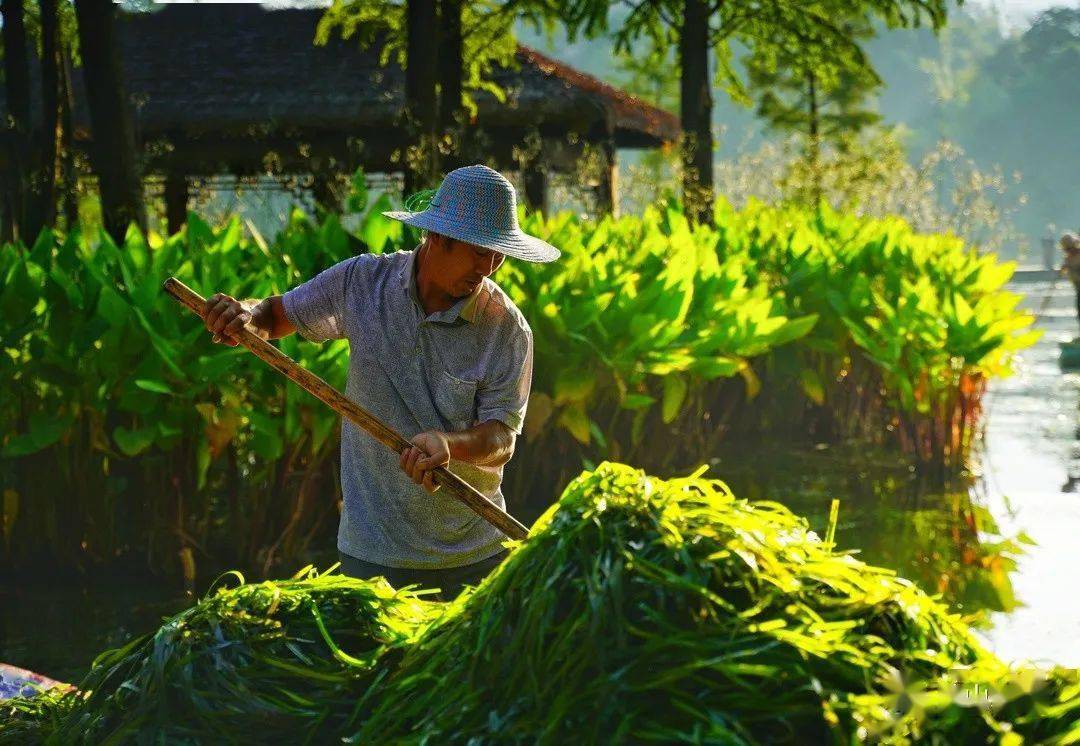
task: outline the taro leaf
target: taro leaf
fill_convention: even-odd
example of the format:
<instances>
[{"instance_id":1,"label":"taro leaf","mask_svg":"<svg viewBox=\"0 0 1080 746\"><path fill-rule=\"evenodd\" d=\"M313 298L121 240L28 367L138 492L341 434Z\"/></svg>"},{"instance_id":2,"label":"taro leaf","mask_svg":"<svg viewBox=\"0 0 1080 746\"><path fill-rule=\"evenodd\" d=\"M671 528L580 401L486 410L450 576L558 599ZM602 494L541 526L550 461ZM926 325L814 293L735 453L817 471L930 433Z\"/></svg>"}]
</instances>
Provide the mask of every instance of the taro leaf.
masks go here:
<instances>
[{"instance_id":1,"label":"taro leaf","mask_svg":"<svg viewBox=\"0 0 1080 746\"><path fill-rule=\"evenodd\" d=\"M98 315L106 320L111 326L116 327L122 326L129 318L131 307L118 292L108 285L104 285L101 289L97 309Z\"/></svg>"},{"instance_id":2,"label":"taro leaf","mask_svg":"<svg viewBox=\"0 0 1080 746\"><path fill-rule=\"evenodd\" d=\"M682 376L670 374L663 378L662 420L666 424L670 424L676 417L681 409L688 390L688 384Z\"/></svg>"},{"instance_id":3,"label":"taro leaf","mask_svg":"<svg viewBox=\"0 0 1080 746\"><path fill-rule=\"evenodd\" d=\"M747 399L752 399L756 397L761 389L761 382L753 368L746 360L741 361L739 372L745 381Z\"/></svg>"},{"instance_id":4,"label":"taro leaf","mask_svg":"<svg viewBox=\"0 0 1080 746\"><path fill-rule=\"evenodd\" d=\"M696 361L691 365L690 370L706 380L711 380L716 378L732 376L740 370L740 362L736 359L724 356L714 356L716 357L703 358Z\"/></svg>"},{"instance_id":5,"label":"taro leaf","mask_svg":"<svg viewBox=\"0 0 1080 746\"><path fill-rule=\"evenodd\" d=\"M113 431L113 438L121 451L128 456L135 456L144 451L154 442L157 432L156 427L147 427L131 430L120 425Z\"/></svg>"},{"instance_id":6,"label":"taro leaf","mask_svg":"<svg viewBox=\"0 0 1080 746\"><path fill-rule=\"evenodd\" d=\"M551 397L541 392L533 392L529 398L523 429L524 435L528 438L534 438L540 435L554 410L554 406Z\"/></svg>"},{"instance_id":7,"label":"taro leaf","mask_svg":"<svg viewBox=\"0 0 1080 746\"><path fill-rule=\"evenodd\" d=\"M197 489L201 490L205 487L206 476L211 460L210 445L204 440L200 440L197 446L196 457L196 465Z\"/></svg>"},{"instance_id":8,"label":"taro leaf","mask_svg":"<svg viewBox=\"0 0 1080 746\"><path fill-rule=\"evenodd\" d=\"M778 346L800 338L805 336L809 333L816 323L818 319L818 314L811 314L806 316L790 320L770 335L773 346Z\"/></svg>"},{"instance_id":9,"label":"taro leaf","mask_svg":"<svg viewBox=\"0 0 1080 746\"><path fill-rule=\"evenodd\" d=\"M366 243L372 253L383 253L387 243L391 243L401 235L402 231L401 224L380 214L384 211L393 210L393 205L387 193L383 193L376 201L369 212L364 217L357 232L358 237Z\"/></svg>"},{"instance_id":10,"label":"taro leaf","mask_svg":"<svg viewBox=\"0 0 1080 746\"><path fill-rule=\"evenodd\" d=\"M809 399L818 405L824 404L825 392L821 378L815 370L808 368L804 368L800 373L800 383L803 390Z\"/></svg>"},{"instance_id":11,"label":"taro leaf","mask_svg":"<svg viewBox=\"0 0 1080 746\"><path fill-rule=\"evenodd\" d=\"M579 401L564 408L559 416L558 423L567 429L576 440L587 445L590 441L590 421L584 410L583 406Z\"/></svg>"},{"instance_id":12,"label":"taro leaf","mask_svg":"<svg viewBox=\"0 0 1080 746\"><path fill-rule=\"evenodd\" d=\"M267 462L271 462L275 461L281 457L284 451L284 447L282 439L275 433L260 430L255 432L250 441L252 449L259 458Z\"/></svg>"},{"instance_id":13,"label":"taro leaf","mask_svg":"<svg viewBox=\"0 0 1080 746\"><path fill-rule=\"evenodd\" d=\"M70 304L74 308L80 310L83 308L84 299L81 291L72 279L63 269L58 266L54 266L49 272L49 276L55 284L62 289Z\"/></svg>"},{"instance_id":14,"label":"taro leaf","mask_svg":"<svg viewBox=\"0 0 1080 746\"><path fill-rule=\"evenodd\" d=\"M149 336L153 347L163 361L176 375L183 378L185 374L173 360L176 355L171 343L157 332L150 324L141 310L137 308L133 308L134 313L140 324Z\"/></svg>"},{"instance_id":15,"label":"taro leaf","mask_svg":"<svg viewBox=\"0 0 1080 746\"><path fill-rule=\"evenodd\" d=\"M554 388L554 404L560 405L572 402L581 402L586 400L595 387L596 378L594 373L576 365L562 369L557 376Z\"/></svg>"},{"instance_id":16,"label":"taro leaf","mask_svg":"<svg viewBox=\"0 0 1080 746\"><path fill-rule=\"evenodd\" d=\"M656 402L656 398L645 394L631 393L624 397L620 405L622 408L630 410L641 410L646 409Z\"/></svg>"},{"instance_id":17,"label":"taro leaf","mask_svg":"<svg viewBox=\"0 0 1080 746\"><path fill-rule=\"evenodd\" d=\"M31 415L29 432L10 438L0 453L2 457L13 458L35 453L56 443L60 438L71 426L74 421L72 417L56 418L39 413Z\"/></svg>"},{"instance_id":18,"label":"taro leaf","mask_svg":"<svg viewBox=\"0 0 1080 746\"><path fill-rule=\"evenodd\" d=\"M144 390L156 393L173 395L174 393L164 382L151 379L136 379L134 382L137 387Z\"/></svg>"}]
</instances>

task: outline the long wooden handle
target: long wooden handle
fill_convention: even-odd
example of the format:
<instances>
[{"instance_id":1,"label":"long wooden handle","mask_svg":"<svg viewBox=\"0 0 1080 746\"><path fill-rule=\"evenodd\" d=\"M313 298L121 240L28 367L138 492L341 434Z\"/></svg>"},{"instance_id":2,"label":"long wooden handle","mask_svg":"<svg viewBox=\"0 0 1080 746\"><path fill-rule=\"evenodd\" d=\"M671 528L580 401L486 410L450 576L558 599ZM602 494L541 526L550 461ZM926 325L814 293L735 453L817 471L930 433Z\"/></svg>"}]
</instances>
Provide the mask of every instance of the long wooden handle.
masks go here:
<instances>
[{"instance_id":1,"label":"long wooden handle","mask_svg":"<svg viewBox=\"0 0 1080 746\"><path fill-rule=\"evenodd\" d=\"M237 336L244 346L261 359L340 414L365 430L389 448L399 454L413 445L391 428L331 386L315 374L305 369L274 346L245 327ZM444 467L433 470L434 481L481 517L512 539L523 539L529 534L526 527L455 474ZM176 278L171 277L163 283L164 290L202 318L205 311L205 299Z\"/></svg>"}]
</instances>

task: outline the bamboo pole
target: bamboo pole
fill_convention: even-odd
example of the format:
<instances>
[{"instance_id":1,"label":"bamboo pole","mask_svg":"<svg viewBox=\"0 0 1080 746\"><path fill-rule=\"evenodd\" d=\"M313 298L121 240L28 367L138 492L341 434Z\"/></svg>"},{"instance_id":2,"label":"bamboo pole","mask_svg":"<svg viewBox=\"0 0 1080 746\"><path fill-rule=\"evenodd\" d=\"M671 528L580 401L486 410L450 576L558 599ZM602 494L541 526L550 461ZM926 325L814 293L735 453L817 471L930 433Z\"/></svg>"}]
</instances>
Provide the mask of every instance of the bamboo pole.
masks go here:
<instances>
[{"instance_id":1,"label":"bamboo pole","mask_svg":"<svg viewBox=\"0 0 1080 746\"><path fill-rule=\"evenodd\" d=\"M305 390L326 404L343 417L362 428L389 448L399 454L413 445L398 433L314 374L301 366L274 346L245 327L237 336L243 346ZM444 467L433 470L433 481L511 539L524 539L528 533L526 527L458 476ZM205 310L205 299L176 278L170 277L163 285L165 291L202 318Z\"/></svg>"}]
</instances>

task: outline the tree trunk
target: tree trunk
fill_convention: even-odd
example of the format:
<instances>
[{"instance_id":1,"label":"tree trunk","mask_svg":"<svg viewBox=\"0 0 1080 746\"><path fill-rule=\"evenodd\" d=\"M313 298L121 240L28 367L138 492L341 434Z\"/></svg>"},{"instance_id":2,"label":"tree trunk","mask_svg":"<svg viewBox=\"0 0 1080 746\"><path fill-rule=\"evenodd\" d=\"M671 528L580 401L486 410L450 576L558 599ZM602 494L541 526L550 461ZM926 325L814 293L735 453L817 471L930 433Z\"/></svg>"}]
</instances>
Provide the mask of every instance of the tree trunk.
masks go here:
<instances>
[{"instance_id":1,"label":"tree trunk","mask_svg":"<svg viewBox=\"0 0 1080 746\"><path fill-rule=\"evenodd\" d=\"M406 21L407 33L406 82L405 93L407 145L404 166L406 194L432 186L436 176L436 149L435 144L438 113L436 87L438 58L437 39L437 11L436 0L408 0Z\"/></svg>"},{"instance_id":2,"label":"tree trunk","mask_svg":"<svg viewBox=\"0 0 1080 746\"><path fill-rule=\"evenodd\" d=\"M312 195L316 204L324 213L341 215L342 211L341 201L333 186L333 175L324 171L317 171L313 174Z\"/></svg>"},{"instance_id":3,"label":"tree trunk","mask_svg":"<svg viewBox=\"0 0 1080 746\"><path fill-rule=\"evenodd\" d=\"M537 158L532 160L523 168L522 177L524 184L525 205L529 211L539 211L546 215L548 211L548 198L547 169L541 160Z\"/></svg>"},{"instance_id":4,"label":"tree trunk","mask_svg":"<svg viewBox=\"0 0 1080 746\"><path fill-rule=\"evenodd\" d=\"M602 160L602 164L599 183L596 189L596 197L598 210L600 215L610 215L617 218L617 161L615 144L613 135L604 139L600 145Z\"/></svg>"},{"instance_id":5,"label":"tree trunk","mask_svg":"<svg viewBox=\"0 0 1080 746\"><path fill-rule=\"evenodd\" d=\"M808 115L809 125L808 158L811 170L813 197L815 207L820 205L822 190L820 167L820 116L816 76L813 71L807 71L808 91L808 104L809 108Z\"/></svg>"},{"instance_id":6,"label":"tree trunk","mask_svg":"<svg viewBox=\"0 0 1080 746\"><path fill-rule=\"evenodd\" d=\"M691 220L711 223L714 197L713 158L713 143L711 127L712 101L708 62L709 42L709 8L706 0L686 0L679 42L680 81L680 111L683 134L681 153L683 169L683 195L686 211Z\"/></svg>"},{"instance_id":7,"label":"tree trunk","mask_svg":"<svg viewBox=\"0 0 1080 746\"><path fill-rule=\"evenodd\" d=\"M66 50L61 50L61 83L60 114L61 140L60 161L61 197L66 230L70 231L78 221L77 181L78 177L75 161L75 147L73 121L74 102L71 81L71 60Z\"/></svg>"},{"instance_id":8,"label":"tree trunk","mask_svg":"<svg viewBox=\"0 0 1080 746\"><path fill-rule=\"evenodd\" d=\"M59 76L59 29L56 0L39 0L42 35L42 98L43 110L40 154L41 158L38 183L35 189L39 226L54 226L56 219L56 185L60 83Z\"/></svg>"},{"instance_id":9,"label":"tree trunk","mask_svg":"<svg viewBox=\"0 0 1080 746\"><path fill-rule=\"evenodd\" d=\"M463 51L462 18L463 0L440 0L440 34L438 46L440 95L439 100L439 135L449 141L449 152L441 155L439 170L446 172L464 165L465 145L464 140L467 130L466 113L462 104L463 78Z\"/></svg>"},{"instance_id":10,"label":"tree trunk","mask_svg":"<svg viewBox=\"0 0 1080 746\"><path fill-rule=\"evenodd\" d=\"M31 150L30 143L30 82L24 11L22 0L0 0L0 10L3 16L4 68L7 110L10 128L9 172L4 180L4 189L8 193L7 202L13 240L21 240L26 243L32 240L26 220L27 207L30 197Z\"/></svg>"},{"instance_id":11,"label":"tree trunk","mask_svg":"<svg viewBox=\"0 0 1080 746\"><path fill-rule=\"evenodd\" d=\"M164 188L164 196L166 208L166 222L168 235L172 236L183 229L187 220L187 211L189 195L189 188L187 179L184 173L171 170L166 174Z\"/></svg>"},{"instance_id":12,"label":"tree trunk","mask_svg":"<svg viewBox=\"0 0 1080 746\"><path fill-rule=\"evenodd\" d=\"M79 37L93 137L91 161L98 177L105 228L116 243L121 245L130 222L135 222L142 231L146 231L146 213L138 165L133 122L125 91L114 31L115 12L112 0L75 0Z\"/></svg>"}]
</instances>

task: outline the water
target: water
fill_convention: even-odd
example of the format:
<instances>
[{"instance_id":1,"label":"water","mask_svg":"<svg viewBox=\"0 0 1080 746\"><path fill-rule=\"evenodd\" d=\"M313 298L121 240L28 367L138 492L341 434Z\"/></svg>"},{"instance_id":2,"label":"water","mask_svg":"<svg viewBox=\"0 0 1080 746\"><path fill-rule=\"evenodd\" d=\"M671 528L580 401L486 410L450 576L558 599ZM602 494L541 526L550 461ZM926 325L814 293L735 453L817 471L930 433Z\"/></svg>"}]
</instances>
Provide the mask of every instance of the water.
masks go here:
<instances>
[{"instance_id":1,"label":"water","mask_svg":"<svg viewBox=\"0 0 1080 746\"><path fill-rule=\"evenodd\" d=\"M1074 667L1080 666L1080 583L1075 572L1080 565L1080 485L1068 484L1080 475L1080 375L1063 374L1058 364L1058 342L1076 337L1078 329L1072 286L1061 280L1055 286L1038 326L1046 332L1038 344L1026 352L1018 376L998 382L989 392L985 468L988 508L1006 533L1024 531L1035 542L1020 559L1011 579L1016 596L1024 605L1008 614L992 614L992 628L987 635L991 647L1006 659L1048 660ZM1038 310L1047 295L1048 283L1042 283L1029 290L1028 307Z\"/></svg>"},{"instance_id":2,"label":"water","mask_svg":"<svg viewBox=\"0 0 1080 746\"><path fill-rule=\"evenodd\" d=\"M744 453L728 452L716 460L711 475L725 479L740 497L777 499L803 515L823 534L832 498L841 500L837 542L843 548L858 547L863 560L895 569L942 598L977 625L988 646L1006 659L1042 661L1080 667L1080 600L1075 573L1080 564L1080 492L1066 491L1071 477L1080 477L1080 376L1062 374L1058 365L1058 340L1071 338L1078 329L1070 286L1058 281L1038 322L1044 338L1024 353L1015 377L993 382L985 402L985 443L978 463L982 473L975 486L929 490L923 480L891 456L848 447L821 447L807 451L755 448ZM191 603L173 588L144 584L83 589L45 588L0 589L0 660L66 681L78 680L98 652L157 626L162 618ZM1027 306L1041 308L1050 285L1033 284L1013 289L1028 293Z\"/></svg>"}]
</instances>

